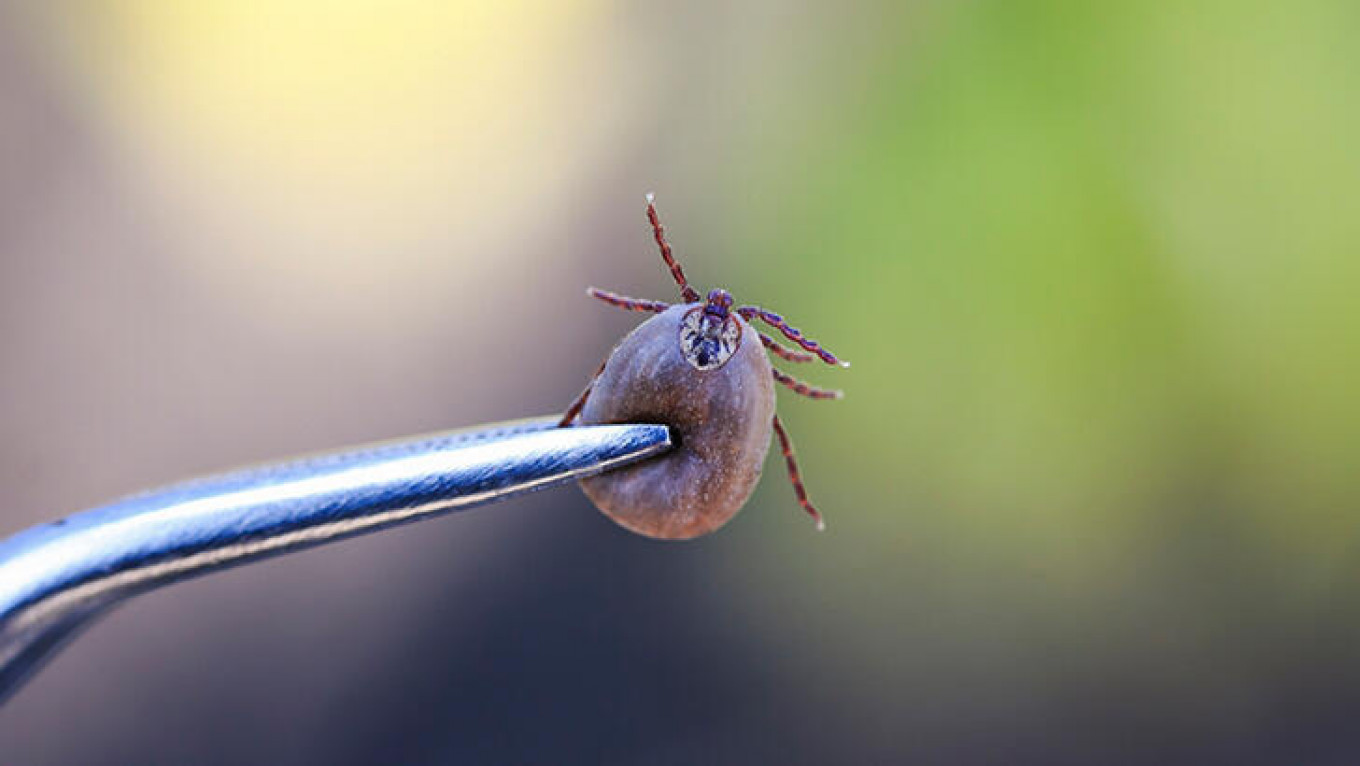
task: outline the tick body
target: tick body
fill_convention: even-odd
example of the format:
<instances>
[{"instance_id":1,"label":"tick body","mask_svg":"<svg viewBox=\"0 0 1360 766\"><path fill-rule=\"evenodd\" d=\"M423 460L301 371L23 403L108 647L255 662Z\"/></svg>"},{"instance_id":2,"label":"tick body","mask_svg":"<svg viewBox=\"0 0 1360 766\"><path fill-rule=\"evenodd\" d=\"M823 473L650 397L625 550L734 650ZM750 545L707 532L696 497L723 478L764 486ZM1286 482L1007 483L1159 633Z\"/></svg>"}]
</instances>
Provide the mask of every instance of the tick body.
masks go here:
<instances>
[{"instance_id":1,"label":"tick body","mask_svg":"<svg viewBox=\"0 0 1360 766\"><path fill-rule=\"evenodd\" d=\"M729 292L718 287L703 298L689 284L673 256L649 194L646 213L663 259L680 289L682 302L677 304L631 298L590 287L590 296L624 309L655 314L617 344L588 386L564 414L560 425L635 422L664 423L676 436L677 448L659 458L581 481L582 489L601 511L625 528L658 539L688 539L714 531L733 518L757 485L773 433L778 438L798 502L822 528L822 518L808 499L787 432L775 412L774 382L813 399L840 398L842 393L813 387L772 367L767 351L789 362L821 361L848 366L776 314L755 306L736 306ZM753 327L755 321L766 323L800 348L788 348Z\"/></svg>"},{"instance_id":2,"label":"tick body","mask_svg":"<svg viewBox=\"0 0 1360 766\"><path fill-rule=\"evenodd\" d=\"M663 423L671 427L677 447L661 458L582 480L581 487L596 506L624 527L648 536L669 539L691 538L716 530L738 512L756 486L770 442L775 406L774 382L770 362L749 324L735 316L730 322L737 339L724 361L700 367L679 341L694 310L684 304L673 306L643 323L617 344L581 412L582 423Z\"/></svg>"}]
</instances>

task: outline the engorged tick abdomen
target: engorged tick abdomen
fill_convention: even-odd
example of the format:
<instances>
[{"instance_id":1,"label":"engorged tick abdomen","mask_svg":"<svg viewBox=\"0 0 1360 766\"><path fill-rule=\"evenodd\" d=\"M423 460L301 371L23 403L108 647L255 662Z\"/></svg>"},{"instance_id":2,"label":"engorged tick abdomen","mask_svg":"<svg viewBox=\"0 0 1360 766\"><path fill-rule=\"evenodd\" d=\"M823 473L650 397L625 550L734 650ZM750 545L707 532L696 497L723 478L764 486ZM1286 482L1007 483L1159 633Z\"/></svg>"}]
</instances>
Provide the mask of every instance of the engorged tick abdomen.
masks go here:
<instances>
[{"instance_id":1,"label":"engorged tick abdomen","mask_svg":"<svg viewBox=\"0 0 1360 766\"><path fill-rule=\"evenodd\" d=\"M691 365L682 354L679 339L682 318L697 304L672 306L643 323L621 341L610 356L582 411L582 424L658 423L670 426L678 445L666 455L580 481L584 491L601 511L627 529L653 538L688 539L717 530L741 509L758 482L770 442L775 401L771 364L756 332L739 316L731 315L742 330L737 350L720 368L702 371Z\"/></svg>"}]
</instances>

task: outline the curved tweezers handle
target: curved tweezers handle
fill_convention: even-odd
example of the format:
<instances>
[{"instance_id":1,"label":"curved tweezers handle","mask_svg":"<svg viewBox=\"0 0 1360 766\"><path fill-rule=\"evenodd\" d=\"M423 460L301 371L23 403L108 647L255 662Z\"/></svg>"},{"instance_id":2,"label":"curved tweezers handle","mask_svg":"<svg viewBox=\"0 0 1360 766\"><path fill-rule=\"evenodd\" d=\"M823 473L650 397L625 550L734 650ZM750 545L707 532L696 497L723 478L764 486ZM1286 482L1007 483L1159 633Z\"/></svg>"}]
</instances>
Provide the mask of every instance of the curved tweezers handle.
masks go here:
<instances>
[{"instance_id":1,"label":"curved tweezers handle","mask_svg":"<svg viewBox=\"0 0 1360 766\"><path fill-rule=\"evenodd\" d=\"M239 564L502 499L614 468L666 451L672 446L667 427L656 425L617 425L557 429L554 417L451 432L253 468L147 492L20 533L0 543L0 703L77 631L124 598L185 578Z\"/></svg>"}]
</instances>

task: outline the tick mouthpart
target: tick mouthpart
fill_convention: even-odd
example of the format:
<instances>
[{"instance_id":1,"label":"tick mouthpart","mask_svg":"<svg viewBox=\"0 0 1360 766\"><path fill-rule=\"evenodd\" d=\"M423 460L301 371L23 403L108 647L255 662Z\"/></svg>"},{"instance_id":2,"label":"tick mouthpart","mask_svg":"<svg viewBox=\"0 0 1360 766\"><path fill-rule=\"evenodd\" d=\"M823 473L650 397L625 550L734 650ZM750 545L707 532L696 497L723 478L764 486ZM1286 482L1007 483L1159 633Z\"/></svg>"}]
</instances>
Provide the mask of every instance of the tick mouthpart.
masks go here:
<instances>
[{"instance_id":1,"label":"tick mouthpart","mask_svg":"<svg viewBox=\"0 0 1360 766\"><path fill-rule=\"evenodd\" d=\"M729 315L729 311L733 303L733 299L730 293L721 288L714 288L708 295L704 305L704 312L709 315L724 319Z\"/></svg>"}]
</instances>

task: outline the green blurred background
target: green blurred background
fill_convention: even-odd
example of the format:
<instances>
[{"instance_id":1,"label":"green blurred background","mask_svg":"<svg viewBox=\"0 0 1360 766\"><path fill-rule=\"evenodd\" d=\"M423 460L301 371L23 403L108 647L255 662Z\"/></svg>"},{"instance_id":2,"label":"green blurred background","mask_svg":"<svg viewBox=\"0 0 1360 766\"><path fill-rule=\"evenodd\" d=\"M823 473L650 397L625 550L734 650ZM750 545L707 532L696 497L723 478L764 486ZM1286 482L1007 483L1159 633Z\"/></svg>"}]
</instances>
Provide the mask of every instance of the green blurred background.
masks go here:
<instances>
[{"instance_id":1,"label":"green blurred background","mask_svg":"<svg viewBox=\"0 0 1360 766\"><path fill-rule=\"evenodd\" d=\"M21 763L528 762L1350 763L1360 759L1359 549L1360 453L1360 247L1360 6L1352 2L977 2L462 4L147 2L8 4L0 9L0 373L0 534L160 481L298 451L559 410L635 317L588 302L586 284L664 300L676 297L644 228L642 193L652 191L691 280L781 311L855 366L796 371L849 394L830 404L780 394L780 409L830 529L819 536L798 510L775 456L751 505L720 534L677 547L619 532L570 489L190 583L128 607L93 630L0 713L0 746Z\"/></svg>"}]
</instances>

